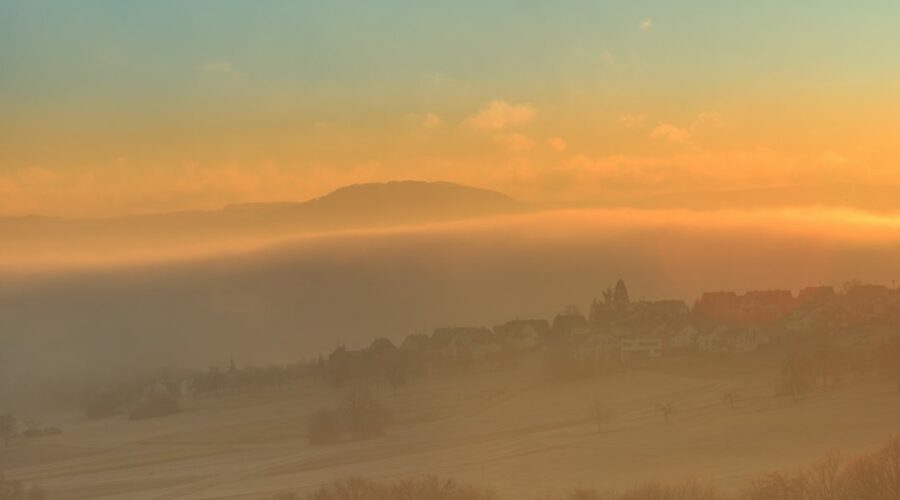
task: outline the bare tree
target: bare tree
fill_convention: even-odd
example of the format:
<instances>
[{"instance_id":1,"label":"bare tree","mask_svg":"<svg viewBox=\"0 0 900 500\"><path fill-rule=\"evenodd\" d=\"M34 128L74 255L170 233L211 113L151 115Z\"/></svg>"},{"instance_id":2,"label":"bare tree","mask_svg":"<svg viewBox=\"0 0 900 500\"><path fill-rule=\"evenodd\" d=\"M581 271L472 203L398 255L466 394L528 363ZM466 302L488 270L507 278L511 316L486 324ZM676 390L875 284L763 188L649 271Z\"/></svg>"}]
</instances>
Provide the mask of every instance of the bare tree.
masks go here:
<instances>
[{"instance_id":1,"label":"bare tree","mask_svg":"<svg viewBox=\"0 0 900 500\"><path fill-rule=\"evenodd\" d=\"M5 446L9 446L9 442L17 434L18 423L15 417L11 413L0 415L0 438L2 438Z\"/></svg>"},{"instance_id":2,"label":"bare tree","mask_svg":"<svg viewBox=\"0 0 900 500\"><path fill-rule=\"evenodd\" d=\"M360 386L351 386L344 393L339 406L339 410L345 417L351 437L355 439L365 439L379 436L383 434L388 420L388 413L380 401L367 388Z\"/></svg>"},{"instance_id":3,"label":"bare tree","mask_svg":"<svg viewBox=\"0 0 900 500\"><path fill-rule=\"evenodd\" d=\"M881 363L888 377L895 381L897 386L898 391L900 391L900 336L896 336L889 341L883 346Z\"/></svg>"},{"instance_id":4,"label":"bare tree","mask_svg":"<svg viewBox=\"0 0 900 500\"><path fill-rule=\"evenodd\" d=\"M806 357L796 354L791 354L785 361L782 367L781 374L781 381L783 390L792 396L792 400L797 401L803 396L811 390L810 382L811 372L811 363Z\"/></svg>"},{"instance_id":5,"label":"bare tree","mask_svg":"<svg viewBox=\"0 0 900 500\"><path fill-rule=\"evenodd\" d=\"M739 391L735 389L731 389L722 393L721 398L722 402L729 405L731 409L736 409L736 404L739 400L741 395Z\"/></svg>"},{"instance_id":6,"label":"bare tree","mask_svg":"<svg viewBox=\"0 0 900 500\"><path fill-rule=\"evenodd\" d=\"M562 313L563 315L574 316L581 315L581 310L578 305L570 304L563 308Z\"/></svg>"},{"instance_id":7,"label":"bare tree","mask_svg":"<svg viewBox=\"0 0 900 500\"><path fill-rule=\"evenodd\" d=\"M605 423L612 419L613 412L599 400L595 400L588 410L589 417L597 426L597 433L601 432Z\"/></svg>"},{"instance_id":8,"label":"bare tree","mask_svg":"<svg viewBox=\"0 0 900 500\"><path fill-rule=\"evenodd\" d=\"M27 438L39 437L43 435L41 424L37 419L31 418L24 421L25 429L23 435Z\"/></svg>"},{"instance_id":9,"label":"bare tree","mask_svg":"<svg viewBox=\"0 0 900 500\"><path fill-rule=\"evenodd\" d=\"M397 350L383 360L385 376L395 395L399 387L404 386L412 375L414 370L413 361L408 353Z\"/></svg>"},{"instance_id":10,"label":"bare tree","mask_svg":"<svg viewBox=\"0 0 900 500\"><path fill-rule=\"evenodd\" d=\"M673 414L678 410L674 404L670 402L668 403L662 403L657 405L657 410L660 414L664 416L665 421L668 422Z\"/></svg>"}]
</instances>

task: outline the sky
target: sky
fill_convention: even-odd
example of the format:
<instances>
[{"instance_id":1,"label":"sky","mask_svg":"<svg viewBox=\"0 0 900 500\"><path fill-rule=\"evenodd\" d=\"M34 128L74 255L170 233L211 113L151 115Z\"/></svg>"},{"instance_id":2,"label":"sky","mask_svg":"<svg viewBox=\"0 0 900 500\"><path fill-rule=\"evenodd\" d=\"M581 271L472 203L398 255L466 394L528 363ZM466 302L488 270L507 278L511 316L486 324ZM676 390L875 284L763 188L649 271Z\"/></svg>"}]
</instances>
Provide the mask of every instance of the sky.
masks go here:
<instances>
[{"instance_id":1,"label":"sky","mask_svg":"<svg viewBox=\"0 0 900 500\"><path fill-rule=\"evenodd\" d=\"M8 0L0 3L0 215L102 216L188 209L209 209L245 201L301 201L350 183L409 179L450 181L498 190L526 201L564 203L614 203L672 193L698 193L794 186L831 193L840 185L900 187L900 3L893 1L729 1L609 0L416 2L411 0L247 1L74 1Z\"/></svg>"}]
</instances>

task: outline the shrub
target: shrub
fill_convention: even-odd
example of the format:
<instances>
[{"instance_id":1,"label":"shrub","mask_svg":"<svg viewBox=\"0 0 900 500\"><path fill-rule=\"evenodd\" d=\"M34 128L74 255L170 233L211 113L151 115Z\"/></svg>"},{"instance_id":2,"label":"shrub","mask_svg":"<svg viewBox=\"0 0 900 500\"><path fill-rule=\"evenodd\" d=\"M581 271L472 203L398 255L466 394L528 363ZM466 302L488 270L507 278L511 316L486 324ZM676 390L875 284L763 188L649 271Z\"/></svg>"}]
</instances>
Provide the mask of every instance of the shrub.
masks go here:
<instances>
[{"instance_id":1,"label":"shrub","mask_svg":"<svg viewBox=\"0 0 900 500\"><path fill-rule=\"evenodd\" d=\"M741 500L893 500L900 499L900 438L892 438L885 447L876 452L861 456L847 463L843 462L837 454L829 454L811 465L789 472L773 473L753 481L744 493Z\"/></svg>"},{"instance_id":2,"label":"shrub","mask_svg":"<svg viewBox=\"0 0 900 500\"><path fill-rule=\"evenodd\" d=\"M841 476L843 487L849 498L880 500L896 499L900 498L900 437L893 437L885 447L875 453L858 458L850 463L845 469Z\"/></svg>"},{"instance_id":3,"label":"shrub","mask_svg":"<svg viewBox=\"0 0 900 500\"><path fill-rule=\"evenodd\" d=\"M653 482L631 487L619 496L616 500L720 500L724 498L714 487L695 479L689 479L678 483L672 484Z\"/></svg>"},{"instance_id":4,"label":"shrub","mask_svg":"<svg viewBox=\"0 0 900 500\"><path fill-rule=\"evenodd\" d=\"M310 418L308 424L308 437L310 444L316 445L329 444L333 443L339 440L342 434L342 427L337 414L333 410L323 408L314 413Z\"/></svg>"},{"instance_id":5,"label":"shrub","mask_svg":"<svg viewBox=\"0 0 900 500\"><path fill-rule=\"evenodd\" d=\"M350 477L322 487L310 494L303 496L287 493L276 496L275 500L461 500L499 500L498 496L492 491L459 484L451 480L444 480L432 477L413 480L401 480L392 482L382 483L360 478Z\"/></svg>"}]
</instances>

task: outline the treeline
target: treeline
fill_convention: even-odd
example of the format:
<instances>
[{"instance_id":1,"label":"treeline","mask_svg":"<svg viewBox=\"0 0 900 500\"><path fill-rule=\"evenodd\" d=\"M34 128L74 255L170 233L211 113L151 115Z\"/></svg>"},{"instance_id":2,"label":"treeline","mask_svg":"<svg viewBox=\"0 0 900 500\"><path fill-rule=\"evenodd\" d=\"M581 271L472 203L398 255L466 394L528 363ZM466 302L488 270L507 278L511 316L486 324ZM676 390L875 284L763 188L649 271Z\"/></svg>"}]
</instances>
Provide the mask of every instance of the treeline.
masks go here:
<instances>
[{"instance_id":1,"label":"treeline","mask_svg":"<svg viewBox=\"0 0 900 500\"><path fill-rule=\"evenodd\" d=\"M880 373L896 383L898 391L900 391L900 336L894 336L886 341L874 351L847 350L824 344L798 349L786 357L781 367L780 380L781 394L791 396L796 400L807 394L815 387L832 389L851 378L862 379Z\"/></svg>"},{"instance_id":2,"label":"treeline","mask_svg":"<svg viewBox=\"0 0 900 500\"><path fill-rule=\"evenodd\" d=\"M59 428L43 426L40 422L34 419L29 419L24 421L24 429L20 429L19 419L13 414L8 413L0 415L0 441L3 441L4 446L8 446L13 439L20 437L30 439L61 434L62 432Z\"/></svg>"},{"instance_id":3,"label":"treeline","mask_svg":"<svg viewBox=\"0 0 900 500\"><path fill-rule=\"evenodd\" d=\"M714 485L698 479L690 479L675 483L651 482L634 485L619 491L603 491L587 488L573 489L560 495L544 496L542 500L900 500L900 438L892 438L882 449L846 460L836 453L830 453L812 464L795 469L769 473L752 480L738 492L728 495ZM503 496L491 490L462 484L453 481L428 477L423 479L409 479L381 482L358 478L343 479L322 487L309 494L283 493L268 499L275 500L502 500Z\"/></svg>"},{"instance_id":4,"label":"treeline","mask_svg":"<svg viewBox=\"0 0 900 500\"><path fill-rule=\"evenodd\" d=\"M47 496L43 489L33 485L29 486L24 485L19 481L10 480L6 479L2 472L0 472L0 500L45 500Z\"/></svg>"},{"instance_id":5,"label":"treeline","mask_svg":"<svg viewBox=\"0 0 900 500\"><path fill-rule=\"evenodd\" d=\"M227 370L214 365L204 371L192 371L162 372L153 377L137 377L114 383L106 383L105 387L84 391L83 406L86 417L90 419L102 419L125 413L133 420L157 417L177 413L181 407L179 400L185 396L200 397L266 390L283 390L289 388L298 380L322 377L322 367L316 362L304 362L287 365L274 365L263 367L247 367L239 370L232 360Z\"/></svg>"}]
</instances>

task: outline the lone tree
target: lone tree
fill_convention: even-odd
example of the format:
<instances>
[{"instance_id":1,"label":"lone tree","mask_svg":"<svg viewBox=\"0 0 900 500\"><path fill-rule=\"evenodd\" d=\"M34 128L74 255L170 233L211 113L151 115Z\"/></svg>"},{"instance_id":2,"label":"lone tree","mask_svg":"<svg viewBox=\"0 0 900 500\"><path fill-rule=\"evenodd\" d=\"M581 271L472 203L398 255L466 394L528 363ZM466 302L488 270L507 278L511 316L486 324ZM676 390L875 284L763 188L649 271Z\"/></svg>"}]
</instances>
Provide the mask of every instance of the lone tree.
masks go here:
<instances>
[{"instance_id":1,"label":"lone tree","mask_svg":"<svg viewBox=\"0 0 900 500\"><path fill-rule=\"evenodd\" d=\"M895 381L897 386L898 391L900 391L900 336L896 336L886 343L882 352L882 356L881 363L888 377Z\"/></svg>"},{"instance_id":2,"label":"lone tree","mask_svg":"<svg viewBox=\"0 0 900 500\"><path fill-rule=\"evenodd\" d=\"M810 377L811 368L809 360L805 357L798 354L793 354L786 359L782 367L781 374L781 382L783 390L789 394L795 402L811 390Z\"/></svg>"},{"instance_id":3,"label":"lone tree","mask_svg":"<svg viewBox=\"0 0 900 500\"><path fill-rule=\"evenodd\" d=\"M0 415L0 438L2 438L5 446L9 446L9 442L17 434L18 423L15 417L11 413Z\"/></svg>"},{"instance_id":4,"label":"lone tree","mask_svg":"<svg viewBox=\"0 0 900 500\"><path fill-rule=\"evenodd\" d=\"M666 422L669 422L670 418L677 410L674 404L670 402L668 403L662 403L657 405L657 410L664 418Z\"/></svg>"},{"instance_id":5,"label":"lone tree","mask_svg":"<svg viewBox=\"0 0 900 500\"><path fill-rule=\"evenodd\" d=\"M384 432L388 419L388 415L386 410L379 400L377 400L367 388L359 386L352 386L345 392L339 406L339 410L346 420L349 433L353 439L366 439L381 436Z\"/></svg>"},{"instance_id":6,"label":"lone tree","mask_svg":"<svg viewBox=\"0 0 900 500\"><path fill-rule=\"evenodd\" d=\"M597 426L597 433L601 432L605 423L612 419L613 412L599 400L595 400L590 407L588 413L590 418Z\"/></svg>"},{"instance_id":7,"label":"lone tree","mask_svg":"<svg viewBox=\"0 0 900 500\"><path fill-rule=\"evenodd\" d=\"M722 402L729 405L731 409L735 409L737 403L740 398L740 393L736 389L726 390L723 394L722 392L721 398Z\"/></svg>"},{"instance_id":8,"label":"lone tree","mask_svg":"<svg viewBox=\"0 0 900 500\"><path fill-rule=\"evenodd\" d=\"M400 387L405 385L412 375L414 370L413 361L407 352L395 351L384 360L384 365L385 376L392 389L395 395Z\"/></svg>"}]
</instances>

